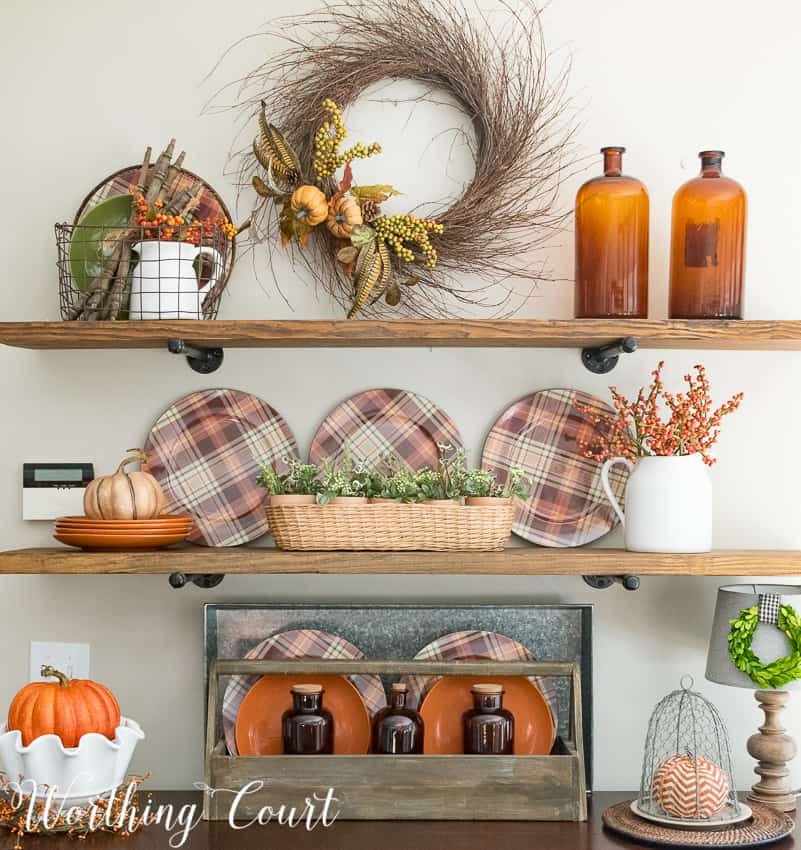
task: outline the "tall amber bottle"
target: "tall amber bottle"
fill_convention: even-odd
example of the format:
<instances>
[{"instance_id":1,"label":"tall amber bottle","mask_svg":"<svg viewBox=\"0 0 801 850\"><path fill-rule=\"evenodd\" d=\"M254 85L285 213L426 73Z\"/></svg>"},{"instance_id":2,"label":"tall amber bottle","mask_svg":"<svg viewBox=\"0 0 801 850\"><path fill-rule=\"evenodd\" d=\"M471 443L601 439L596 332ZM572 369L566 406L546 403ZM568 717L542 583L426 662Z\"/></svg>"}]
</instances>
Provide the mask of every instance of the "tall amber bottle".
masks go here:
<instances>
[{"instance_id":1,"label":"tall amber bottle","mask_svg":"<svg viewBox=\"0 0 801 850\"><path fill-rule=\"evenodd\" d=\"M648 311L648 269L649 201L646 189L640 181L622 174L622 155L626 149L622 147L605 147L600 150L604 157L604 174L585 183L577 192L575 214L575 318L646 318Z\"/></svg>"},{"instance_id":2,"label":"tall amber bottle","mask_svg":"<svg viewBox=\"0 0 801 850\"><path fill-rule=\"evenodd\" d=\"M704 151L699 154L701 161L701 174L681 186L674 196L672 216L669 311L671 318L703 319L740 319L743 313L744 257L747 204L745 192L737 182L721 174L723 151Z\"/></svg>"}]
</instances>

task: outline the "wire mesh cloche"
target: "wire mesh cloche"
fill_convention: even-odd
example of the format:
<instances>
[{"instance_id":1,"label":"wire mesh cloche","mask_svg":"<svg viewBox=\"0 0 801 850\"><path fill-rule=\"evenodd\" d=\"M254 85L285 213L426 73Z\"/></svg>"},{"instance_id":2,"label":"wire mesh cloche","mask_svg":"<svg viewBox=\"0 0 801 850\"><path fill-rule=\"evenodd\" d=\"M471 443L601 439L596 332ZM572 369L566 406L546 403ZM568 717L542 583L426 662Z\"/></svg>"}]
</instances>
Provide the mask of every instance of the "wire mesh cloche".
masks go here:
<instances>
[{"instance_id":1,"label":"wire mesh cloche","mask_svg":"<svg viewBox=\"0 0 801 850\"><path fill-rule=\"evenodd\" d=\"M745 807L738 802L732 775L730 743L725 725L717 709L699 693L692 690L693 680L688 676L682 679L680 689L673 691L659 702L652 713L646 738L640 794L635 811L646 818L682 822L730 823L741 818Z\"/></svg>"}]
</instances>

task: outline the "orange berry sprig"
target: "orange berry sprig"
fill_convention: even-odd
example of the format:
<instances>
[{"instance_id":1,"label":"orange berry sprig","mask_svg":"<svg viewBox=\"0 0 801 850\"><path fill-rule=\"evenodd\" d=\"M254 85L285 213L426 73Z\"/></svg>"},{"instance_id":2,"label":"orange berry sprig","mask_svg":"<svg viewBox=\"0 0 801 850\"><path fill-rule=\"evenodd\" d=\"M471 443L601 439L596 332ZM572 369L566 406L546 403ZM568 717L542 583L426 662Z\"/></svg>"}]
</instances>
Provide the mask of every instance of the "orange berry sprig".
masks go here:
<instances>
[{"instance_id":1,"label":"orange berry sprig","mask_svg":"<svg viewBox=\"0 0 801 850\"><path fill-rule=\"evenodd\" d=\"M717 460L708 453L719 438L722 419L739 408L745 395L739 392L723 404L713 409L708 378L704 367L698 363L695 367L695 375L687 374L683 377L688 387L685 392L672 393L665 391L662 379L663 361L652 373L653 382L648 389L642 388L631 402L614 387L610 387L615 412L613 416L598 415L597 409L579 405L579 409L587 415L607 433L594 445L582 445L586 457L602 461L619 455L633 461L645 456L667 456L699 454L707 465L712 466ZM660 403L666 408L663 413Z\"/></svg>"},{"instance_id":2,"label":"orange berry sprig","mask_svg":"<svg viewBox=\"0 0 801 850\"><path fill-rule=\"evenodd\" d=\"M134 196L135 222L143 228L143 235L149 239L153 238L168 241L185 241L196 245L200 244L202 238L211 236L215 227L221 231L228 241L232 241L238 232L236 227L224 216L215 218L207 217L202 220L163 212L164 202L160 197L150 205L141 193Z\"/></svg>"}]
</instances>

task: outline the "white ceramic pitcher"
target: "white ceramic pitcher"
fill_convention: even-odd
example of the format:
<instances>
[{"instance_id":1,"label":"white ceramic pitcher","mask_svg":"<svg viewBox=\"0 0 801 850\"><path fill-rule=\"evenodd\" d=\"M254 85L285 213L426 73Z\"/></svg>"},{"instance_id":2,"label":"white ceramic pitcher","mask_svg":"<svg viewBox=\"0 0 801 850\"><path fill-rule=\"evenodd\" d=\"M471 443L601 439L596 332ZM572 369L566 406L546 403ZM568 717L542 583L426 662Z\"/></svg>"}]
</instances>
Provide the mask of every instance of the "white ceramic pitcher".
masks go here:
<instances>
[{"instance_id":1,"label":"white ceramic pitcher","mask_svg":"<svg viewBox=\"0 0 801 850\"><path fill-rule=\"evenodd\" d=\"M204 298L219 279L223 271L223 261L218 251L208 246L196 246L189 242L158 240L144 240L133 245L131 250L138 254L139 260L132 273L129 318L133 320L162 319L203 319L202 308ZM207 282L201 289L193 263L201 253L211 257L213 262L213 270Z\"/></svg>"},{"instance_id":2,"label":"white ceramic pitcher","mask_svg":"<svg viewBox=\"0 0 801 850\"><path fill-rule=\"evenodd\" d=\"M645 456L635 464L625 458L619 457L607 460L602 469L602 484L606 495L624 527L625 546L627 550L645 552L682 553L708 552L711 548L712 536L712 501L711 484L706 466L700 454L683 456ZM625 514L610 488L609 471L615 464L625 464L630 471L625 494Z\"/></svg>"}]
</instances>

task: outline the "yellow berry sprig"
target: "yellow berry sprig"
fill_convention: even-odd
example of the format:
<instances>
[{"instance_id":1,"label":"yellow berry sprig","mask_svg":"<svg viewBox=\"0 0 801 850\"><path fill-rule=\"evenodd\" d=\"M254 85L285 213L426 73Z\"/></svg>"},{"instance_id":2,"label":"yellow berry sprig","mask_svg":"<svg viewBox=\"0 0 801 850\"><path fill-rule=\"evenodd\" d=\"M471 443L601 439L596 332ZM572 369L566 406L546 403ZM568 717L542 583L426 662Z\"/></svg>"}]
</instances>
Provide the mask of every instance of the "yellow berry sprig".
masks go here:
<instances>
[{"instance_id":1,"label":"yellow berry sprig","mask_svg":"<svg viewBox=\"0 0 801 850\"><path fill-rule=\"evenodd\" d=\"M437 261L437 253L430 241L429 234L442 234L444 230L444 225L432 219L418 218L410 214L396 214L389 216L382 216L371 224L378 239L385 241L395 252L400 259L406 262L411 262L415 261L415 255L407 243L414 245L422 255L428 268L434 268Z\"/></svg>"},{"instance_id":2,"label":"yellow berry sprig","mask_svg":"<svg viewBox=\"0 0 801 850\"><path fill-rule=\"evenodd\" d=\"M339 147L347 135L341 111L334 101L327 99L322 104L329 117L320 127L314 137L314 152L313 167L320 181L334 174L338 168L355 159L363 159L381 152L381 147L379 143L375 142L369 145L359 143L341 153Z\"/></svg>"}]
</instances>

